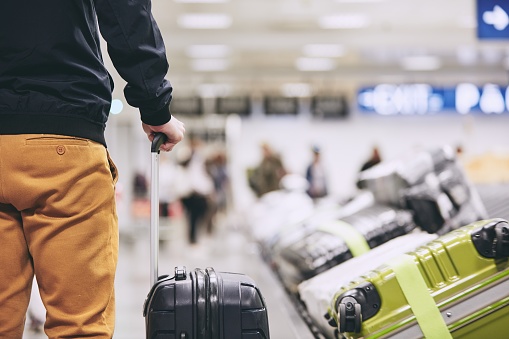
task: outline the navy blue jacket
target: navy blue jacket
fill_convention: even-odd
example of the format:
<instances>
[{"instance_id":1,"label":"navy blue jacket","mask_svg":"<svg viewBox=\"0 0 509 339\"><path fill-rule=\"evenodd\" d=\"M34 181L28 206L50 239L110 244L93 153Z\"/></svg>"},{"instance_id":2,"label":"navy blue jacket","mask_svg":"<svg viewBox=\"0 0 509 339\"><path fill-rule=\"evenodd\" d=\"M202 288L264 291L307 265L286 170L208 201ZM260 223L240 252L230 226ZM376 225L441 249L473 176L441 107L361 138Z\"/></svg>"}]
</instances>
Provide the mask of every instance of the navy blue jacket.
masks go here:
<instances>
[{"instance_id":1,"label":"navy blue jacket","mask_svg":"<svg viewBox=\"0 0 509 339\"><path fill-rule=\"evenodd\" d=\"M165 78L168 68L164 44L158 27L151 13L151 0L0 0L0 134L18 134L41 133L60 134L86 138L105 144L104 131L110 109L113 81L103 63L100 47L98 24L101 34L107 42L108 52L117 71L127 83L124 92L127 102L140 110L142 122L152 125L162 125L170 120L169 104L171 99L172 87Z\"/></svg>"}]
</instances>

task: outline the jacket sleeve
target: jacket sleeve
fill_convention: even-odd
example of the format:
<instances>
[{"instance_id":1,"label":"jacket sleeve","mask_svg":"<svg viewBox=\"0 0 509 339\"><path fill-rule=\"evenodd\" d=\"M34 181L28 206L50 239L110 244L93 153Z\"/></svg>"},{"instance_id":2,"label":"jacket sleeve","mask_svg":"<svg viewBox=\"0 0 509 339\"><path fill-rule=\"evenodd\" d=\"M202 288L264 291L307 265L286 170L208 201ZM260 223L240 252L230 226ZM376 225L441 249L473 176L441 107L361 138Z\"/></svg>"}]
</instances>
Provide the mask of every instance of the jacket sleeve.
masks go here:
<instances>
[{"instance_id":1,"label":"jacket sleeve","mask_svg":"<svg viewBox=\"0 0 509 339\"><path fill-rule=\"evenodd\" d=\"M118 73L127 83L124 90L124 94L128 103L132 106L139 108L142 121L150 125L162 125L170 120L169 104L172 97L172 86L165 78L169 67L166 56L165 46L159 29L151 13L151 0L94 0L97 14L100 31L107 43L108 52Z\"/></svg>"}]
</instances>

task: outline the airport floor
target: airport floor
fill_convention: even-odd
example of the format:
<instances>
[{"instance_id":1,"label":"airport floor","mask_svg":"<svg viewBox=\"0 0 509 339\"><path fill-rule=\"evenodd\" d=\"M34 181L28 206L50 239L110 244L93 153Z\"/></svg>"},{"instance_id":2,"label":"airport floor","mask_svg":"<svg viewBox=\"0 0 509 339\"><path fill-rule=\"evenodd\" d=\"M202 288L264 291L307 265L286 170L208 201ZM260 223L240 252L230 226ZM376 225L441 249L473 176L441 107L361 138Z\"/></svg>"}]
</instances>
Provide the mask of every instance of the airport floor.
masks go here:
<instances>
[{"instance_id":1,"label":"airport floor","mask_svg":"<svg viewBox=\"0 0 509 339\"><path fill-rule=\"evenodd\" d=\"M313 336L294 308L291 302L274 275L262 260L256 246L238 226L240 222L238 218L230 215L219 218L213 234L199 233L198 244L190 246L185 235L185 225L181 219L173 220L161 220L161 235L162 239L159 258L159 274L173 274L174 266L186 266L188 270L195 268L213 267L217 271L227 271L247 274L254 279L264 296L267 305L271 339L312 339ZM148 221L141 221L130 226L121 226L121 236L116 284L117 311L115 339L141 339L145 337L145 326L142 311L143 304L150 287L149 257L150 259ZM33 332L27 324L23 339L38 339L47 338L43 333Z\"/></svg>"}]
</instances>

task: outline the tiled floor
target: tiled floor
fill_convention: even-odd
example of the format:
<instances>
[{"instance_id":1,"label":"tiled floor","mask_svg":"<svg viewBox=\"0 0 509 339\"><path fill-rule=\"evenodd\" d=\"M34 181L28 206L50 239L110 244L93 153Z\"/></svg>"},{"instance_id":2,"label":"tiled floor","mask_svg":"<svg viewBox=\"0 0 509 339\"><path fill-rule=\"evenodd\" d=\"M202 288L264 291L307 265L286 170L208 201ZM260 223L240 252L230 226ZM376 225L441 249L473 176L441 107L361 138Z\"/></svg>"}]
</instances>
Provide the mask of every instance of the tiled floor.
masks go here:
<instances>
[{"instance_id":1,"label":"tiled floor","mask_svg":"<svg viewBox=\"0 0 509 339\"><path fill-rule=\"evenodd\" d=\"M189 269L197 268L213 267L218 271L226 271L243 273L248 275L255 280L265 298L268 309L271 339L309 339L313 338L307 327L293 308L286 294L270 270L261 260L255 245L248 241L243 232L237 229L234 221L225 219L219 224L213 235L201 234L198 245L190 246L187 242L185 236L185 227L181 221L161 222L162 229L161 236L171 239L163 242L160 249L159 266L159 274L167 273L172 274L175 266L185 266ZM121 228L122 233L116 282L117 310L117 320L114 338L119 339L141 339L145 337L145 327L142 312L143 303L150 287L149 276L149 236L148 221L144 226ZM23 339L36 339L47 338L43 333L35 333L27 329Z\"/></svg>"}]
</instances>

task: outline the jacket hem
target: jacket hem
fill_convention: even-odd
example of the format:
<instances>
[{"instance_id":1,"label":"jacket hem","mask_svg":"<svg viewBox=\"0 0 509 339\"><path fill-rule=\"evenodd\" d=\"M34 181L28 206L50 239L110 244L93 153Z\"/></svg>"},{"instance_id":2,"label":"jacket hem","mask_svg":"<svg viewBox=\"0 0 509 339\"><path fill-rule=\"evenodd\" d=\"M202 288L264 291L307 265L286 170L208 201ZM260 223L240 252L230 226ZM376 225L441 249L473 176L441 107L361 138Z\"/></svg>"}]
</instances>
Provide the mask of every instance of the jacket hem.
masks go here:
<instances>
[{"instance_id":1,"label":"jacket hem","mask_svg":"<svg viewBox=\"0 0 509 339\"><path fill-rule=\"evenodd\" d=\"M104 133L105 125L94 123L78 117L55 115L33 114L28 114L23 111L18 113L10 113L4 114L0 113L0 135L38 134L53 134L85 138L103 144L106 148L106 143Z\"/></svg>"}]
</instances>

